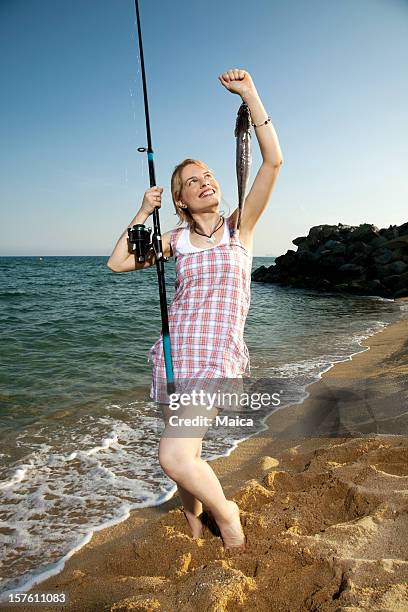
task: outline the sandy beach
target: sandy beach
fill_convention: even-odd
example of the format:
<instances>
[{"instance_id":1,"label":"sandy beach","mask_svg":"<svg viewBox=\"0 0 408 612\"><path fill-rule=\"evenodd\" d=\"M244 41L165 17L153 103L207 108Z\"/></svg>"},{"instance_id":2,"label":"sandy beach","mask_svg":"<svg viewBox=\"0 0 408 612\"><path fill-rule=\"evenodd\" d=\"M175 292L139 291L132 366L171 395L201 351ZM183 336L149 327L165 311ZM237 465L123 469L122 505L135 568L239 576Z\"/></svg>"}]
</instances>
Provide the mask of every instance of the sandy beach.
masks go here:
<instances>
[{"instance_id":1,"label":"sandy beach","mask_svg":"<svg viewBox=\"0 0 408 612\"><path fill-rule=\"evenodd\" d=\"M400 320L361 343L369 349L326 371L319 381L308 387L309 395L304 402L274 413L268 418L268 432L246 440L229 456L211 462L228 496L239 503L248 546L244 553L230 557L225 554L220 538L209 524L202 539L192 540L177 496L160 506L133 511L127 521L95 533L91 541L69 559L61 572L33 588L30 593L66 593L67 605L4 605L0 609L88 611L162 610L167 612L251 610L263 611L338 610L408 610L408 451L407 377L408 373L408 320Z\"/></svg>"}]
</instances>

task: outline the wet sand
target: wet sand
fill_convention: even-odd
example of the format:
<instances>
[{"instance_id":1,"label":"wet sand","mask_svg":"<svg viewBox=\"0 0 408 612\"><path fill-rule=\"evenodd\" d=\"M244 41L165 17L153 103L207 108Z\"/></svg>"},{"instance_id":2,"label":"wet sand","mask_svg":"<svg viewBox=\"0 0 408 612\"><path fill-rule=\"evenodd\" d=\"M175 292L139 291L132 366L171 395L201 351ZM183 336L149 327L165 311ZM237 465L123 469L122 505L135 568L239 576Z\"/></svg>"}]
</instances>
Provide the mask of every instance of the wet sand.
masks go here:
<instances>
[{"instance_id":1,"label":"wet sand","mask_svg":"<svg viewBox=\"0 0 408 612\"><path fill-rule=\"evenodd\" d=\"M191 538L177 495L161 506L133 511L126 521L96 533L90 542L68 560L63 571L33 588L30 593L65 593L69 604L11 606L0 609L85 612L92 611L162 610L168 612L252 610L267 611L408 610L408 383L408 320L401 320L362 342L369 350L333 367L307 389L310 395L304 402L274 413L268 418L268 432L245 441L228 457L211 462L228 496L239 503L248 546L244 553L230 557L225 554L221 539L208 527L199 541Z\"/></svg>"}]
</instances>

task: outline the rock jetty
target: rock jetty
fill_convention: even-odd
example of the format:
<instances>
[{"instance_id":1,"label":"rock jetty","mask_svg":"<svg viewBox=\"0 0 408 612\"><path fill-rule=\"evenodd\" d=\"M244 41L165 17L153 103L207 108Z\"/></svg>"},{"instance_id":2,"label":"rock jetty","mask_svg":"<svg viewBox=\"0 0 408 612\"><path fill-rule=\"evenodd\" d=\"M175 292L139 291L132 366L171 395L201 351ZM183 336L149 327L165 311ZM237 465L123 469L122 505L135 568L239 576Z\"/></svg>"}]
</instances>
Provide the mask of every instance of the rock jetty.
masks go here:
<instances>
[{"instance_id":1,"label":"rock jetty","mask_svg":"<svg viewBox=\"0 0 408 612\"><path fill-rule=\"evenodd\" d=\"M371 224L365 223L358 226L342 225L319 225L311 228L307 236L296 237L292 242L297 246L297 251L290 249L284 254L276 258L274 264L269 267L261 266L252 273L252 280L261 282L333 292L342 292L363 295L372 295L390 298L408 297L408 222L399 226L391 225L387 228L379 229Z\"/></svg>"}]
</instances>

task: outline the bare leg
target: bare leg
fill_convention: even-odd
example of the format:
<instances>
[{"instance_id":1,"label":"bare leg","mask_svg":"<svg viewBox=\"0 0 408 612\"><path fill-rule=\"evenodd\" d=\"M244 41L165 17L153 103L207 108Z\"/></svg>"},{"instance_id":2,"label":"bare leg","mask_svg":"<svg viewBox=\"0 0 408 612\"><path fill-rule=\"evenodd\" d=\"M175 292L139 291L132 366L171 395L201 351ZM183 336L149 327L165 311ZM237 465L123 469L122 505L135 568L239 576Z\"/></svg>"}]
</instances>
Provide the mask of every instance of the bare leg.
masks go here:
<instances>
[{"instance_id":1,"label":"bare leg","mask_svg":"<svg viewBox=\"0 0 408 612\"><path fill-rule=\"evenodd\" d=\"M177 484L179 497L183 505L183 511L190 526L192 532L193 538L198 538L202 537L203 525L199 517L203 510L202 502L196 498L179 484ZM199 444L196 457L200 457L202 448L202 443Z\"/></svg>"},{"instance_id":2,"label":"bare leg","mask_svg":"<svg viewBox=\"0 0 408 612\"><path fill-rule=\"evenodd\" d=\"M183 506L183 511L192 533L193 538L202 538L203 525L200 518L199 518L203 510L202 503L179 483L177 483L178 493ZM162 404L160 405L165 423L168 424L169 419L174 413L169 408L168 404ZM202 441L198 438L195 452L195 456L200 457L202 448ZM159 450L159 456L163 455Z\"/></svg>"},{"instance_id":3,"label":"bare leg","mask_svg":"<svg viewBox=\"0 0 408 612\"><path fill-rule=\"evenodd\" d=\"M219 527L226 548L244 548L245 538L240 522L238 506L232 500L227 500L217 477L211 467L197 455L197 450L201 444L201 439L195 438L176 438L164 436L160 439L159 454L160 464L168 476L190 494L190 502L194 497L207 507L212 513Z\"/></svg>"},{"instance_id":4,"label":"bare leg","mask_svg":"<svg viewBox=\"0 0 408 612\"><path fill-rule=\"evenodd\" d=\"M200 518L199 518L203 510L202 503L179 484L177 484L178 489L178 493L183 505L183 511L191 529L193 538L202 538L203 526Z\"/></svg>"}]
</instances>

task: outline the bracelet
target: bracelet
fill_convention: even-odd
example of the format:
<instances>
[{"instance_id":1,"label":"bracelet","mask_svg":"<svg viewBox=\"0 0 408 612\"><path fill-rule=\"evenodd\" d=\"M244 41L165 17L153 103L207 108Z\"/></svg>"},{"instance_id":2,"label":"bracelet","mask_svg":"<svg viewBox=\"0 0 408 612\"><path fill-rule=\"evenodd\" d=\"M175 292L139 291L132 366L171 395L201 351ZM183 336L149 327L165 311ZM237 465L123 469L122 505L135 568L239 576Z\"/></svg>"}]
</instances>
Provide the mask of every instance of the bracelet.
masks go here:
<instances>
[{"instance_id":1,"label":"bracelet","mask_svg":"<svg viewBox=\"0 0 408 612\"><path fill-rule=\"evenodd\" d=\"M267 124L267 123L271 122L271 117L268 116L266 120L264 122L257 125L256 125L251 121L253 127L256 128L260 127Z\"/></svg>"}]
</instances>

